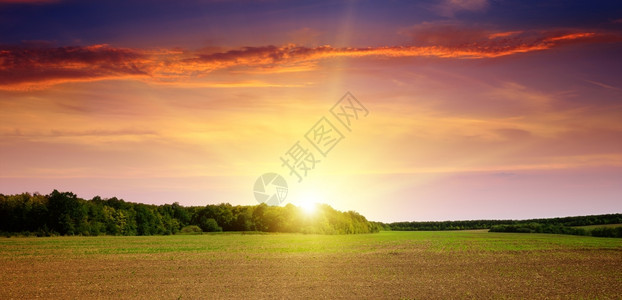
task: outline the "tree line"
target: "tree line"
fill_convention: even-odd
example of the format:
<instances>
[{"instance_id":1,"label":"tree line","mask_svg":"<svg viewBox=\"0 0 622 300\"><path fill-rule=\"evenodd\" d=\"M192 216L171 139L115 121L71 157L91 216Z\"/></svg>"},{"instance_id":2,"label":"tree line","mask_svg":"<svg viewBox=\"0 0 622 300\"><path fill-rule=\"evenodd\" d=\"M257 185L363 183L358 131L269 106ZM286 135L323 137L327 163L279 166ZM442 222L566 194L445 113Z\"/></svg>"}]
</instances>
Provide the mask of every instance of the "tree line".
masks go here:
<instances>
[{"instance_id":1,"label":"tree line","mask_svg":"<svg viewBox=\"0 0 622 300\"><path fill-rule=\"evenodd\" d=\"M353 211L340 212L325 204L318 205L314 214L305 214L302 209L291 204L282 207L263 204L252 206L236 206L226 203L216 205L196 206L182 206L178 203L157 205L127 202L116 197L104 199L98 196L90 200L80 199L75 193L54 191L47 195L25 193L12 195L0 195L0 233L7 236L22 235L50 236L55 235L82 235L86 236L107 235L164 235L180 233L186 227L188 232L197 227L203 232L236 231L290 232L325 234L349 234L377 232L383 228L381 223L368 221L365 217Z\"/></svg>"},{"instance_id":2,"label":"tree line","mask_svg":"<svg viewBox=\"0 0 622 300\"><path fill-rule=\"evenodd\" d=\"M532 222L532 223L498 225L496 225L491 227L490 232L504 232L527 233L545 233L562 234L595 236L596 237L611 237L622 238L622 226L618 227L598 227L590 229L565 226L560 224L543 224Z\"/></svg>"},{"instance_id":3,"label":"tree line","mask_svg":"<svg viewBox=\"0 0 622 300\"><path fill-rule=\"evenodd\" d=\"M520 220L484 220L450 221L414 222L397 222L384 225L390 230L403 231L426 231L449 230L488 229L492 232L512 232L535 233L547 233L581 235L589 235L601 237L622 237L622 227L601 227L592 229L576 228L578 226L615 224L622 224L622 214L604 214L602 215L578 216L555 218L547 218Z\"/></svg>"}]
</instances>

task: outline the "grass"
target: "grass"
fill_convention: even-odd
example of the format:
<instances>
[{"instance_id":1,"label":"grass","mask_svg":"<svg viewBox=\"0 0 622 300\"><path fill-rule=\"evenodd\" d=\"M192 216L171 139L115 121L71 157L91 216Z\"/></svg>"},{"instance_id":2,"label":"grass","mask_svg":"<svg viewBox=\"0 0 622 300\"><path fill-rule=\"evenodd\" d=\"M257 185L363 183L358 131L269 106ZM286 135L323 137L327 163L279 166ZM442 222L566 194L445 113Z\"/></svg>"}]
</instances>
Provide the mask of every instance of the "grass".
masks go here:
<instances>
[{"instance_id":1,"label":"grass","mask_svg":"<svg viewBox=\"0 0 622 300\"><path fill-rule=\"evenodd\" d=\"M0 299L27 298L178 298L184 299L229 298L401 298L409 299L448 298L578 298L619 299L622 288L622 239L542 234L489 233L485 231L452 231L448 232L386 232L362 235L242 234L219 234L139 237L109 237L0 238Z\"/></svg>"}]
</instances>

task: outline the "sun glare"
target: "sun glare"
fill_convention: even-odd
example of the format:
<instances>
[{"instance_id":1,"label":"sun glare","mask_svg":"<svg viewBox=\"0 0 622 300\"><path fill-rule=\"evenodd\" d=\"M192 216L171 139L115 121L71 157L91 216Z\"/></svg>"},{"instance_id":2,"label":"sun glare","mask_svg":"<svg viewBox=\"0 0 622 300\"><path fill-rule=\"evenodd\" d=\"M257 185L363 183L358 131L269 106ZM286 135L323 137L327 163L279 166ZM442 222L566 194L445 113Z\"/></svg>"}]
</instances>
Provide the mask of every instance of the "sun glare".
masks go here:
<instances>
[{"instance_id":1,"label":"sun glare","mask_svg":"<svg viewBox=\"0 0 622 300\"><path fill-rule=\"evenodd\" d=\"M315 203L311 201L305 201L301 203L300 206L304 212L308 215L314 214L316 210L316 203Z\"/></svg>"},{"instance_id":2,"label":"sun glare","mask_svg":"<svg viewBox=\"0 0 622 300\"><path fill-rule=\"evenodd\" d=\"M314 215L316 212L318 203L322 203L325 198L323 193L317 189L312 185L311 185L298 191L294 197L298 200L294 204L298 206L304 214L309 215Z\"/></svg>"}]
</instances>

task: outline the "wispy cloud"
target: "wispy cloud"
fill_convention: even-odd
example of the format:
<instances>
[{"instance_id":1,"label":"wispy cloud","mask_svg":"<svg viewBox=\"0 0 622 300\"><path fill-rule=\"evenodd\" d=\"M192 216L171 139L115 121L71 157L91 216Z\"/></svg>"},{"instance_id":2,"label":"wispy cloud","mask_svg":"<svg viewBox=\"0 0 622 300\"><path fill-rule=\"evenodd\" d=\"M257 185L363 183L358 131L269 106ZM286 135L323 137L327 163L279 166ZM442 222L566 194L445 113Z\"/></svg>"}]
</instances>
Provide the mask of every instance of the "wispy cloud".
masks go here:
<instances>
[{"instance_id":1,"label":"wispy cloud","mask_svg":"<svg viewBox=\"0 0 622 300\"><path fill-rule=\"evenodd\" d=\"M453 17L457 13L463 11L478 12L482 12L486 10L489 6L488 0L442 0L433 7L433 11L444 17Z\"/></svg>"},{"instance_id":2,"label":"wispy cloud","mask_svg":"<svg viewBox=\"0 0 622 300\"><path fill-rule=\"evenodd\" d=\"M601 82L589 80L584 80L587 82L598 86L607 89L619 91L622 90L621 88L615 87Z\"/></svg>"},{"instance_id":3,"label":"wispy cloud","mask_svg":"<svg viewBox=\"0 0 622 300\"><path fill-rule=\"evenodd\" d=\"M51 85L66 82L75 82L114 79L134 79L164 83L184 82L191 78L199 78L218 70L227 70L233 72L252 72L263 71L269 73L307 71L315 69L317 62L337 58L352 58L371 57L396 59L400 58L419 57L458 59L478 59L493 58L549 49L570 42L585 43L611 40L612 37L592 32L582 32L532 33L528 36L514 32L505 32L497 33L481 30L457 30L450 24L441 24L440 28L425 24L412 30L414 44L407 46L390 46L355 48L338 48L330 46L308 47L290 44L282 46L247 47L219 52L199 52L161 49L155 50L117 48L107 45L97 45L82 47L12 46L0 47L0 89L15 90L43 89ZM272 86L268 82L262 86ZM219 86L219 82L211 85Z\"/></svg>"},{"instance_id":4,"label":"wispy cloud","mask_svg":"<svg viewBox=\"0 0 622 300\"><path fill-rule=\"evenodd\" d=\"M506 32L498 32L489 34L488 37L489 39L504 38L520 34L524 32L525 31L508 31Z\"/></svg>"},{"instance_id":5,"label":"wispy cloud","mask_svg":"<svg viewBox=\"0 0 622 300\"><path fill-rule=\"evenodd\" d=\"M11 132L0 132L0 136L9 137L47 138L52 137L52 138L59 137L76 137L99 136L129 136L152 135L157 135L157 132L150 130L125 129L121 130L89 130L79 131L55 130L51 130L47 132L31 133L22 133L20 130L16 129Z\"/></svg>"}]
</instances>

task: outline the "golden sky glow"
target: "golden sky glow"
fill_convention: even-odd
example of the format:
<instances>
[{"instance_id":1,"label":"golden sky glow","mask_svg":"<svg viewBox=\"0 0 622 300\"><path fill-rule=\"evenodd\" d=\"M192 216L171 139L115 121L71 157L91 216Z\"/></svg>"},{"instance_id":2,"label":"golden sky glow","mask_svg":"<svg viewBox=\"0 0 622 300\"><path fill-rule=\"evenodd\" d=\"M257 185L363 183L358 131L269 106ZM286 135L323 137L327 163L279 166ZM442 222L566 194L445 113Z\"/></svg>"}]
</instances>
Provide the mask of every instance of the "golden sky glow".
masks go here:
<instances>
[{"instance_id":1,"label":"golden sky glow","mask_svg":"<svg viewBox=\"0 0 622 300\"><path fill-rule=\"evenodd\" d=\"M421 5L433 18L416 17L399 24L390 18L374 24L360 21L367 12L351 3L344 8L344 19L325 15L336 28L333 37L314 19L324 15L322 5L311 7L312 16L301 14L299 23L283 16L281 21L259 21L261 16L249 13L239 26L257 24L266 36L250 36L233 28L185 32L175 46L173 37L185 27L181 26L149 39L138 33L132 43L92 29L96 37L67 42L52 32L47 42L23 32L21 42L0 39L0 193L36 192L48 193L53 189L72 191L84 198L118 196L129 201L152 203L179 202L185 205L204 205L209 203L256 204L251 191L254 180L264 172L280 172L291 186L287 202L302 203L311 197L341 210L355 210L376 221L494 218L522 218L620 212L622 189L622 82L619 25L567 24L553 25L544 21L534 25L498 22L493 16L497 9L485 0L457 4L441 0L435 5ZM330 117L329 109L349 90L370 112L355 122L350 132L342 128L345 137L299 184L278 159L322 117ZM0 4L0 11L32 5L38 10L52 9L62 1L31 1L27 4ZM211 41L199 46L189 35L205 37L231 31L220 43ZM110 30L123 36L124 27L110 24ZM477 23L466 17L474 14L489 19ZM178 15L175 22L199 22ZM286 7L283 11L298 12L296 7ZM387 10L399 15L399 6ZM146 36L152 36L150 29L142 28Z\"/></svg>"}]
</instances>

